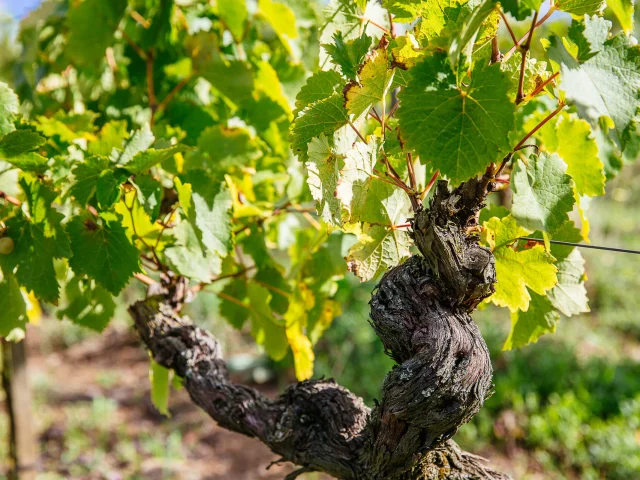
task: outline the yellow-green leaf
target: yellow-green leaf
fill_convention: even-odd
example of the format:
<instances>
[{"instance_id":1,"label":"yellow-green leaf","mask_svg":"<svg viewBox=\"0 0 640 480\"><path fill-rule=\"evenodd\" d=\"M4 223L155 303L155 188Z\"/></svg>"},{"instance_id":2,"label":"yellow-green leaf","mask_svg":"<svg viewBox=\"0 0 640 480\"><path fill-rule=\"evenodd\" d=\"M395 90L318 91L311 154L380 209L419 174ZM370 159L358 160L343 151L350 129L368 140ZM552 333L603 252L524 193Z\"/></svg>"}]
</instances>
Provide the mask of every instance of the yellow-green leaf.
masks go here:
<instances>
[{"instance_id":1,"label":"yellow-green leaf","mask_svg":"<svg viewBox=\"0 0 640 480\"><path fill-rule=\"evenodd\" d=\"M355 115L356 118L365 113L373 106L383 101L393 80L394 70L389 68L388 54L385 43L371 53L369 58L359 72L359 82L353 81L349 82L344 92L346 106L349 112Z\"/></svg>"},{"instance_id":2,"label":"yellow-green leaf","mask_svg":"<svg viewBox=\"0 0 640 480\"><path fill-rule=\"evenodd\" d=\"M528 291L527 287L536 293L543 295L557 283L556 268L554 264L554 258L550 253L546 252L543 246L537 245L530 249L518 250L513 247L514 242L520 237L527 235L531 232L517 225L514 216L510 215L501 219L495 217L484 223L483 237L495 256L497 277L496 290L491 299L495 305L508 307L511 312L528 310L531 297Z\"/></svg>"},{"instance_id":3,"label":"yellow-green leaf","mask_svg":"<svg viewBox=\"0 0 640 480\"><path fill-rule=\"evenodd\" d=\"M406 232L402 230L377 225L373 226L367 225L358 237L358 242L352 246L346 259L349 270L363 281L372 280L389 268L398 265L402 259L408 257L410 240Z\"/></svg>"},{"instance_id":4,"label":"yellow-green leaf","mask_svg":"<svg viewBox=\"0 0 640 480\"><path fill-rule=\"evenodd\" d=\"M232 35L235 40L238 41L242 39L244 35L246 21L248 17L248 13L245 0L217 0L218 8L218 12L224 24Z\"/></svg>"},{"instance_id":5,"label":"yellow-green leaf","mask_svg":"<svg viewBox=\"0 0 640 480\"><path fill-rule=\"evenodd\" d=\"M590 124L573 114L568 114L563 112L555 122L547 122L538 132L536 137L542 141L542 148L552 153L557 153L567 165L567 174L571 176L574 181L577 192L581 195L596 196L603 195L606 178L604 172L604 166L598 155L598 146L592 132ZM525 129L529 130L535 127L533 120L526 123Z\"/></svg>"},{"instance_id":6,"label":"yellow-green leaf","mask_svg":"<svg viewBox=\"0 0 640 480\"><path fill-rule=\"evenodd\" d=\"M575 202L573 195L572 183L570 177L565 174L566 164L556 155L542 153L538 156L533 154L526 162L518 158L513 171L511 183L513 194L512 214L524 228L552 233L558 230L568 219L568 214L572 209Z\"/></svg>"},{"instance_id":7,"label":"yellow-green leaf","mask_svg":"<svg viewBox=\"0 0 640 480\"><path fill-rule=\"evenodd\" d=\"M297 380L301 381L309 379L313 374L313 367L315 358L311 342L305 333L305 331L308 321L308 311L313 308L315 301L312 293L305 284L300 284L290 301L288 309L284 316L286 324L286 335L293 354L294 364Z\"/></svg>"},{"instance_id":8,"label":"yellow-green leaf","mask_svg":"<svg viewBox=\"0 0 640 480\"><path fill-rule=\"evenodd\" d=\"M633 0L607 0L606 4L613 12L619 21L621 26L626 33L633 31L634 21L634 4Z\"/></svg>"},{"instance_id":9,"label":"yellow-green leaf","mask_svg":"<svg viewBox=\"0 0 640 480\"><path fill-rule=\"evenodd\" d=\"M153 404L160 413L166 416L170 416L170 413L168 409L168 404L170 385L170 371L157 363L150 357L150 364L149 377L151 385L151 399Z\"/></svg>"},{"instance_id":10,"label":"yellow-green leaf","mask_svg":"<svg viewBox=\"0 0 640 480\"><path fill-rule=\"evenodd\" d=\"M511 330L509 335L503 346L503 350L510 350L521 347L533 342L535 343L543 334L555 332L557 323L560 319L559 315L547 298L530 291L531 300L527 312L519 311L511 313Z\"/></svg>"}]
</instances>

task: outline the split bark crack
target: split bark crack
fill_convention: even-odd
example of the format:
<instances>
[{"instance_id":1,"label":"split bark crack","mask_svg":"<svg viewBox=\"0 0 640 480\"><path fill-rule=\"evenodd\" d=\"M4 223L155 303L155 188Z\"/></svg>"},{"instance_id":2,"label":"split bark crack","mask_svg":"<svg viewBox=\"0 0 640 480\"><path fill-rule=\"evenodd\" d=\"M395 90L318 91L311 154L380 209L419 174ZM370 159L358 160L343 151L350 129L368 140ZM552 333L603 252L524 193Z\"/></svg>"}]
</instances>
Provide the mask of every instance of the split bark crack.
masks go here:
<instances>
[{"instance_id":1,"label":"split bark crack","mask_svg":"<svg viewBox=\"0 0 640 480\"><path fill-rule=\"evenodd\" d=\"M494 260L490 251L479 245L477 237L466 233L475 226L490 184L488 176L464 183L451 192L444 181L440 182L428 209L420 210L412 222L412 235L421 253L384 274L372 296L370 322L389 354L397 363L385 379L380 400L372 410L358 397L331 379L306 381L292 385L273 401L250 387L231 384L218 339L177 314L181 288L168 288L132 305L129 309L139 335L158 363L173 370L182 377L193 402L225 428L260 440L283 459L302 467L292 478L305 471L322 471L342 480L505 479L509 477L487 467L484 459L461 450L451 438L460 426L469 421L481 407L491 390L492 369L488 350L480 332L470 315L477 304L492 293L496 279Z\"/></svg>"}]
</instances>

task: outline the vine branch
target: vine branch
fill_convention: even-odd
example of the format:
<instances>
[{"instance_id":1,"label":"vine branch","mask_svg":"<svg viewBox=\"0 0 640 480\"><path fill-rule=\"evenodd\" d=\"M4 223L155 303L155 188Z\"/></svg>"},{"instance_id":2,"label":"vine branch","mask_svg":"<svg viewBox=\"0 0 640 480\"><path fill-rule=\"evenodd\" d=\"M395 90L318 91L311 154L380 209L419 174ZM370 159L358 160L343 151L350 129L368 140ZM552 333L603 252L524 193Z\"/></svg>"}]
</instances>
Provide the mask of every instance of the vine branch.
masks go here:
<instances>
[{"instance_id":1,"label":"vine branch","mask_svg":"<svg viewBox=\"0 0 640 480\"><path fill-rule=\"evenodd\" d=\"M526 34L520 38L514 46L505 54L503 58L503 62L506 62L515 52L526 39L528 34ZM543 24L555 12L557 8L555 5L551 5L549 9L545 15L535 24L535 28L537 28Z\"/></svg>"},{"instance_id":2,"label":"vine branch","mask_svg":"<svg viewBox=\"0 0 640 480\"><path fill-rule=\"evenodd\" d=\"M536 10L533 17L530 30L525 44L520 48L522 57L521 60L519 80L517 93L516 98L516 104L521 103L524 99L524 82L527 58L536 26L536 22L538 17L538 11Z\"/></svg>"}]
</instances>

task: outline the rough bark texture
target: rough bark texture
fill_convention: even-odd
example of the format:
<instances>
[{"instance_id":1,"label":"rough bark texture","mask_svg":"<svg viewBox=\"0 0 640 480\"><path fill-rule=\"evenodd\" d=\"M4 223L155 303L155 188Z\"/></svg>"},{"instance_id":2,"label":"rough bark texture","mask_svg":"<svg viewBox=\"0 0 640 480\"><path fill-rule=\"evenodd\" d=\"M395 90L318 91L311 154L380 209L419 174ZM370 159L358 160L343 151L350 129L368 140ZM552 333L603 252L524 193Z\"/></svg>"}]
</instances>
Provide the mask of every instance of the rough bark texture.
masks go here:
<instances>
[{"instance_id":1,"label":"rough bark texture","mask_svg":"<svg viewBox=\"0 0 640 480\"><path fill-rule=\"evenodd\" d=\"M476 237L467 233L477 224L477 215L490 185L487 177L467 182L450 193L445 182L440 182L429 209L419 210L413 222L414 239L423 256L415 256L385 274L371 300L371 323L389 353L398 363L386 377L380 401L372 411L356 396L331 380L309 381L294 384L275 400L267 399L254 389L230 383L217 339L176 314L181 301L183 285L166 290L130 307L137 331L158 362L184 378L186 388L194 402L225 428L257 438L286 460L302 466L304 471L324 471L340 479L393 480L478 479L503 479L507 476L485 468L483 459L463 451L449 438L480 409L491 388L492 368L486 344L469 314L477 304L492 293L495 280L494 261L490 251L479 245Z\"/></svg>"}]
</instances>

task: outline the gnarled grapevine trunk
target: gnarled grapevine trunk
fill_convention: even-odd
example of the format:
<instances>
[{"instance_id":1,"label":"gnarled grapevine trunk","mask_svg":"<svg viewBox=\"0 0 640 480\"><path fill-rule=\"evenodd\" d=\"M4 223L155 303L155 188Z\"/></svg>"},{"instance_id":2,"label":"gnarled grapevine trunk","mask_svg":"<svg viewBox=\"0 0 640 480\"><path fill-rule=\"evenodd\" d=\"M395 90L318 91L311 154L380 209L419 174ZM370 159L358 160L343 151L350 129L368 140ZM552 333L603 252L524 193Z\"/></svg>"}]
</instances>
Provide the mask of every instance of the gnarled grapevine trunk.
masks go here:
<instances>
[{"instance_id":1,"label":"gnarled grapevine trunk","mask_svg":"<svg viewBox=\"0 0 640 480\"><path fill-rule=\"evenodd\" d=\"M331 380L308 381L294 384L275 400L267 399L254 389L230 383L217 339L176 314L182 295L175 288L132 305L130 309L137 331L158 362L184 378L186 388L194 402L225 428L259 439L284 459L302 466L302 471L324 471L340 479L393 480L444 479L499 479L508 477L484 467L482 459L462 451L449 438L480 409L491 388L492 369L486 345L470 314L477 304L492 293L496 270L491 252L478 244L477 237L467 234L477 223L477 216L490 184L487 176L467 182L450 193L445 182L440 182L429 209L419 211L413 222L413 236L422 256L417 255L386 273L380 282L371 300L371 323L389 353L398 363L386 377L380 401L372 411L356 396Z\"/></svg>"}]
</instances>

